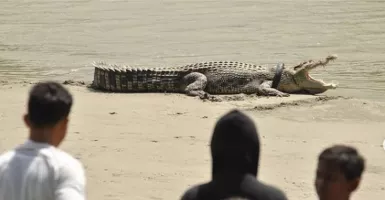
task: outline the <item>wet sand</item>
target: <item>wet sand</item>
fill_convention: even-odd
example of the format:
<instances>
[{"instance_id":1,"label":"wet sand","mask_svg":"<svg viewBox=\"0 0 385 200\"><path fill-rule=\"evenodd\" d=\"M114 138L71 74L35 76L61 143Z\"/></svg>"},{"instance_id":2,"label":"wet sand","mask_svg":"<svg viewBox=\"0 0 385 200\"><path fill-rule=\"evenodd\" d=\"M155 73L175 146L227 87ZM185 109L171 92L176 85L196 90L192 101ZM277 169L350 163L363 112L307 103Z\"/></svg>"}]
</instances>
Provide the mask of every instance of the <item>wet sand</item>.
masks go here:
<instances>
[{"instance_id":1,"label":"wet sand","mask_svg":"<svg viewBox=\"0 0 385 200\"><path fill-rule=\"evenodd\" d=\"M93 92L82 86L66 85L74 95L75 103L72 111L69 133L62 147L74 155L85 164L87 176L87 194L89 199L101 200L124 199L178 199L187 187L210 179L211 167L209 144L211 133L217 119L223 114L233 108L238 108L244 111L254 119L260 132L262 145L261 164L259 171L259 179L279 187L286 192L289 199L316 199L313 184L315 172L316 157L323 148L336 143L342 143L354 145L362 152L367 160L367 166L361 187L352 199L381 199L385 194L385 152L381 144L384 139L385 104L349 98L334 98L294 95L286 98L266 98L246 97L240 100L217 102L209 102L179 94L113 94ZM22 120L22 115L25 111L28 90L32 86L28 83L13 83L3 82L0 87L0 120L2 125L0 129L0 148L1 152L23 142L28 134Z\"/></svg>"}]
</instances>

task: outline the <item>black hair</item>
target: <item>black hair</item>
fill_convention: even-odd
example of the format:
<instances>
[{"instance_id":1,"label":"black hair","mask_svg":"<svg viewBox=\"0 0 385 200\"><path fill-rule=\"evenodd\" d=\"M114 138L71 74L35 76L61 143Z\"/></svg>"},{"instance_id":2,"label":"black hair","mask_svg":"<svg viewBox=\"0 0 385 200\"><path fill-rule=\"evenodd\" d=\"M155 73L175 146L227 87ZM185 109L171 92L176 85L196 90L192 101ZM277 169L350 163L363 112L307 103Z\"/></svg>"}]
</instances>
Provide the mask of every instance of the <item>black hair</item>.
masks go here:
<instances>
[{"instance_id":1,"label":"black hair","mask_svg":"<svg viewBox=\"0 0 385 200\"><path fill-rule=\"evenodd\" d=\"M52 81L48 81L46 82L41 82L34 85L30 91L29 95L28 104L28 115L29 119L33 126L39 128L46 127L50 127L54 125L69 115L73 102L72 96L66 88L59 83Z\"/></svg>"},{"instance_id":2,"label":"black hair","mask_svg":"<svg viewBox=\"0 0 385 200\"><path fill-rule=\"evenodd\" d=\"M346 145L334 145L330 147L323 150L319 156L319 161L324 161L332 163L336 165L344 175L347 180L352 180L361 177L362 174L365 169L365 160L362 155L359 154L356 148Z\"/></svg>"}]
</instances>

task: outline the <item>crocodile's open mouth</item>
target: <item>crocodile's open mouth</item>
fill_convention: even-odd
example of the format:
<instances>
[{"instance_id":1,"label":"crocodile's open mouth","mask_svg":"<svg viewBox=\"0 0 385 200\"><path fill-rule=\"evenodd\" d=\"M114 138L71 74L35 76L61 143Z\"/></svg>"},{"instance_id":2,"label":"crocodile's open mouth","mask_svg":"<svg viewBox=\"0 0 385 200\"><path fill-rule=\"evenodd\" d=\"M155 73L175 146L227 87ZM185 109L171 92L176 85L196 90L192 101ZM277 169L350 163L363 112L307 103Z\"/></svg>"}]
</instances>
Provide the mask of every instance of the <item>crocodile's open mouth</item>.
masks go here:
<instances>
[{"instance_id":1,"label":"crocodile's open mouth","mask_svg":"<svg viewBox=\"0 0 385 200\"><path fill-rule=\"evenodd\" d=\"M313 82L320 83L318 84L326 85L326 83L321 79L316 79L311 76L307 70L305 73L305 75L307 80Z\"/></svg>"},{"instance_id":2,"label":"crocodile's open mouth","mask_svg":"<svg viewBox=\"0 0 385 200\"><path fill-rule=\"evenodd\" d=\"M318 79L311 76L309 73L310 72L319 67L325 67L328 63L328 62L336 59L336 56L331 55L331 56L326 57L326 59L317 61L310 60L302 63L294 67L295 74L294 77L297 84L301 89L301 90L306 92L310 94L319 94L324 92L329 89L333 89L337 88L338 83L336 83L333 81L329 83L324 82L322 79Z\"/></svg>"}]
</instances>

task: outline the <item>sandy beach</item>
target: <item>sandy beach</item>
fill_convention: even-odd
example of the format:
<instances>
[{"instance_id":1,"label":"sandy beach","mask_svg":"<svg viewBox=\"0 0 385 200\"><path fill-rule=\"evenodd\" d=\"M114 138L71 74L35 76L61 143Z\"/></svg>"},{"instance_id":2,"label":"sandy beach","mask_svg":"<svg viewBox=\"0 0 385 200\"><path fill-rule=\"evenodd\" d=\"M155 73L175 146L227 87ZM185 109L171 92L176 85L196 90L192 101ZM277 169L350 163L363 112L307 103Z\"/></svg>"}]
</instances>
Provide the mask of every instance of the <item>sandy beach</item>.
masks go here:
<instances>
[{"instance_id":1,"label":"sandy beach","mask_svg":"<svg viewBox=\"0 0 385 200\"><path fill-rule=\"evenodd\" d=\"M260 132L262 145L259 179L282 189L290 199L317 200L313 184L318 154L325 148L336 143L351 144L358 148L368 161L361 186L351 199L383 199L385 195L385 151L382 145L385 135L385 55L385 23L385 3L381 1L355 1L351 0L325 1L292 0L279 2L266 0L248 1L190 1L168 0L161 1L145 0L138 1L36 0L26 2L6 0L0 2L0 123L0 152L5 151L25 141L28 132L22 120L31 83L13 81L33 81L50 79L92 81L94 69L91 64L94 60L140 67L175 67L199 62L228 60L252 63L259 65L274 65L282 61L288 67L309 59L320 59L330 54L338 54L338 60L325 68L314 70L311 74L326 81L337 81L341 87L323 95L339 95L365 99L307 96L295 95L285 98L230 97L221 102L209 102L179 94L114 94L91 92L83 85L66 85L74 96L75 103L72 110L69 134L61 147L82 161L86 169L88 200L163 200L178 199L186 189L192 185L207 181L211 178L211 165L209 144L213 128L218 118L233 108L241 109L254 119Z\"/></svg>"},{"instance_id":2,"label":"sandy beach","mask_svg":"<svg viewBox=\"0 0 385 200\"><path fill-rule=\"evenodd\" d=\"M382 199L385 194L385 152L381 143L385 138L385 104L371 101L348 98L332 98L295 95L285 98L246 97L242 100L215 102L204 101L181 94L123 94L101 93L89 91L85 86L66 85L74 96L75 102L72 112L69 133L62 147L82 161L86 169L88 199L100 200L131 199L141 200L156 199L178 199L185 190L192 185L209 180L211 175L211 163L209 149L211 133L217 119L223 114L233 108L241 109L254 119L260 132L262 146L261 165L259 171L259 179L282 189L290 199L316 199L313 184L317 154L324 148L335 143L351 144L358 148L368 161L361 186L352 199ZM21 117L24 112L30 83L15 83L3 82L0 87L0 120L2 125L0 129L0 147L1 153L25 141L27 133Z\"/></svg>"}]
</instances>

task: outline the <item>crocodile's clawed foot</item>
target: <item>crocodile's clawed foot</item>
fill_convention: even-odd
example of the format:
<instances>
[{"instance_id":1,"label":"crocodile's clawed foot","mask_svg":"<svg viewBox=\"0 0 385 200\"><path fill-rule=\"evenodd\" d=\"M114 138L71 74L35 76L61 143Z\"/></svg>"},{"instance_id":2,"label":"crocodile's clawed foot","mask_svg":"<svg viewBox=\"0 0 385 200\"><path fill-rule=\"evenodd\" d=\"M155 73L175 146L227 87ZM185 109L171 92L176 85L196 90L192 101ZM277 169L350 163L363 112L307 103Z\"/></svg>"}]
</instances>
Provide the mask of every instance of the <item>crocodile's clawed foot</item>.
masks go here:
<instances>
[{"instance_id":1,"label":"crocodile's clawed foot","mask_svg":"<svg viewBox=\"0 0 385 200\"><path fill-rule=\"evenodd\" d=\"M210 95L207 93L203 91L201 92L200 92L198 96L199 96L200 99L209 99L211 95Z\"/></svg>"},{"instance_id":2,"label":"crocodile's clawed foot","mask_svg":"<svg viewBox=\"0 0 385 200\"><path fill-rule=\"evenodd\" d=\"M186 91L186 94L189 96L199 97L201 99L207 99L209 98L209 94L202 90L189 90L191 91Z\"/></svg>"},{"instance_id":3,"label":"crocodile's clawed foot","mask_svg":"<svg viewBox=\"0 0 385 200\"><path fill-rule=\"evenodd\" d=\"M202 90L198 91L190 92L194 95L192 96L196 96L203 100L206 100L211 98L211 95L206 92Z\"/></svg>"},{"instance_id":4,"label":"crocodile's clawed foot","mask_svg":"<svg viewBox=\"0 0 385 200\"><path fill-rule=\"evenodd\" d=\"M223 99L217 96L209 94L209 93L202 91L194 91L195 96L204 101L219 102L223 101Z\"/></svg>"},{"instance_id":5,"label":"crocodile's clawed foot","mask_svg":"<svg viewBox=\"0 0 385 200\"><path fill-rule=\"evenodd\" d=\"M275 96L280 97L288 97L291 95L287 93L280 93Z\"/></svg>"},{"instance_id":6,"label":"crocodile's clawed foot","mask_svg":"<svg viewBox=\"0 0 385 200\"><path fill-rule=\"evenodd\" d=\"M208 99L209 101L214 102L222 102L223 100L221 97L210 95Z\"/></svg>"},{"instance_id":7,"label":"crocodile's clawed foot","mask_svg":"<svg viewBox=\"0 0 385 200\"><path fill-rule=\"evenodd\" d=\"M213 95L207 94L209 93L205 93L199 96L199 97L201 100L215 102L221 102L222 100L221 98Z\"/></svg>"},{"instance_id":8,"label":"crocodile's clawed foot","mask_svg":"<svg viewBox=\"0 0 385 200\"><path fill-rule=\"evenodd\" d=\"M208 93L202 90L189 90L191 91L187 91L187 95L197 97L202 100L205 101L218 102L222 101L222 99L218 97L211 95Z\"/></svg>"}]
</instances>

